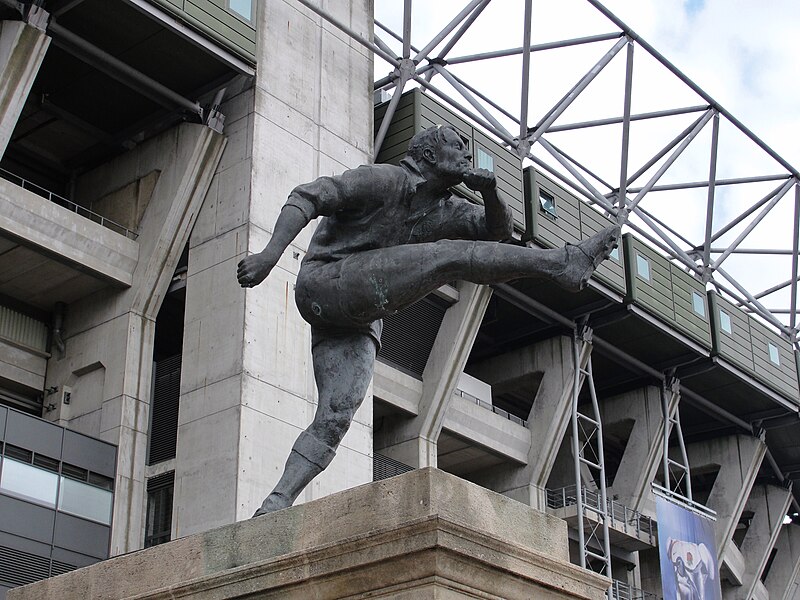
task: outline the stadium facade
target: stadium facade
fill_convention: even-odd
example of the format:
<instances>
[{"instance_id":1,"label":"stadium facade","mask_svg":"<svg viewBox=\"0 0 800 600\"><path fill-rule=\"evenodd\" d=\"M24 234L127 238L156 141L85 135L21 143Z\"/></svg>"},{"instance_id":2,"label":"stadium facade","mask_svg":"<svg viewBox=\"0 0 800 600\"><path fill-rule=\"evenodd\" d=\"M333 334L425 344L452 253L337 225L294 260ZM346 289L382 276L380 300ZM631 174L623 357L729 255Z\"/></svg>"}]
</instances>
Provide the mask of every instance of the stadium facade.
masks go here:
<instances>
[{"instance_id":1,"label":"stadium facade","mask_svg":"<svg viewBox=\"0 0 800 600\"><path fill-rule=\"evenodd\" d=\"M235 265L247 253L262 249L286 197L294 185L371 161L378 131L381 161L397 162L414 130L450 121L471 145L476 166L492 168L515 214L516 242L553 248L597 232L610 218L544 170L533 167L473 120L417 88L375 105L373 73L373 12L372 1L314 3L296 0L53 0L41 3L0 3L0 198L0 398L5 406L51 422L64 440L73 433L117 446L115 469L86 467L86 485L114 493L107 554L117 555L250 517L279 476L292 444L314 415L315 399L308 327L294 308L293 283L313 229L304 230L263 285L244 291L235 282ZM434 466L569 521L573 562L610 574L618 599L661 594L655 491L715 517L715 543L724 598L799 598L800 533L785 517L798 512L791 477L800 472L798 362L794 341L707 285L633 231L584 292L572 296L545 282L516 282L494 288L454 282L385 322L383 345L371 389L331 466L300 497L309 500L418 467ZM2 556L18 559L26 549L2 533ZM70 460L41 451L68 480ZM24 583L4 576L0 559L0 586Z\"/></svg>"}]
</instances>

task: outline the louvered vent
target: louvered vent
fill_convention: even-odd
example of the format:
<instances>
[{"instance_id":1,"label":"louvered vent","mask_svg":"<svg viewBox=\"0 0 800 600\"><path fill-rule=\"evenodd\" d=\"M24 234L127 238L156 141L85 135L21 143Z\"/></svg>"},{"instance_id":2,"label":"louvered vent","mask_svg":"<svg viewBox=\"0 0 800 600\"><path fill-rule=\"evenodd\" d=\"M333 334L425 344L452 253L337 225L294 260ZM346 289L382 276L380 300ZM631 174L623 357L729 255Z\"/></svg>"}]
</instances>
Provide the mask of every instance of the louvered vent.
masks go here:
<instances>
[{"instance_id":1,"label":"louvered vent","mask_svg":"<svg viewBox=\"0 0 800 600\"><path fill-rule=\"evenodd\" d=\"M374 452L373 461L373 481L377 481L396 476L414 469L410 466L380 454Z\"/></svg>"},{"instance_id":2,"label":"louvered vent","mask_svg":"<svg viewBox=\"0 0 800 600\"><path fill-rule=\"evenodd\" d=\"M51 570L51 576L55 576L63 574L77 569L77 566L62 562L53 560Z\"/></svg>"},{"instance_id":3,"label":"louvered vent","mask_svg":"<svg viewBox=\"0 0 800 600\"><path fill-rule=\"evenodd\" d=\"M181 355L179 354L157 362L155 366L153 400L151 411L151 419L150 442L148 457L148 464L152 465L175 457L180 391L181 365Z\"/></svg>"},{"instance_id":4,"label":"louvered vent","mask_svg":"<svg viewBox=\"0 0 800 600\"><path fill-rule=\"evenodd\" d=\"M147 502L145 536L145 548L170 541L172 516L174 484L174 470L148 479L147 484Z\"/></svg>"},{"instance_id":5,"label":"louvered vent","mask_svg":"<svg viewBox=\"0 0 800 600\"><path fill-rule=\"evenodd\" d=\"M0 337L4 338L31 348L44 352L47 346L47 326L42 322L4 306L0 306Z\"/></svg>"},{"instance_id":6,"label":"louvered vent","mask_svg":"<svg viewBox=\"0 0 800 600\"><path fill-rule=\"evenodd\" d=\"M0 546L0 582L12 586L18 586L25 585L49 577L50 557L44 557L11 548Z\"/></svg>"},{"instance_id":7,"label":"louvered vent","mask_svg":"<svg viewBox=\"0 0 800 600\"><path fill-rule=\"evenodd\" d=\"M421 378L429 356L443 319L446 308L430 297L426 297L400 312L385 318L381 342L382 348L378 355L380 360L417 378Z\"/></svg>"}]
</instances>

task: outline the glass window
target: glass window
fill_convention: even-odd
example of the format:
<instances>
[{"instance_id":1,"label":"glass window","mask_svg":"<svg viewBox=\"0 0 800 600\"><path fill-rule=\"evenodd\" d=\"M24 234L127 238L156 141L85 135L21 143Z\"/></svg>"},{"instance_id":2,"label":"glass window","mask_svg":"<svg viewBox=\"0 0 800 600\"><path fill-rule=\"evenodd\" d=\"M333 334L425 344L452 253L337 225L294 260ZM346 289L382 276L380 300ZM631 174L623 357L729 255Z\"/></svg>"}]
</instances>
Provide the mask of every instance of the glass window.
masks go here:
<instances>
[{"instance_id":1,"label":"glass window","mask_svg":"<svg viewBox=\"0 0 800 600\"><path fill-rule=\"evenodd\" d=\"M540 209L545 213L549 215L554 218L558 217L557 216L557 209L554 197L546 192L540 190L539 197Z\"/></svg>"},{"instance_id":2,"label":"glass window","mask_svg":"<svg viewBox=\"0 0 800 600\"><path fill-rule=\"evenodd\" d=\"M2 477L0 477L0 490L9 494L53 507L55 506L58 489L58 475L15 460L6 456L3 463Z\"/></svg>"},{"instance_id":3,"label":"glass window","mask_svg":"<svg viewBox=\"0 0 800 600\"><path fill-rule=\"evenodd\" d=\"M780 367L780 362L779 351L777 346L768 341L768 349L770 361L776 365Z\"/></svg>"},{"instance_id":4,"label":"glass window","mask_svg":"<svg viewBox=\"0 0 800 600\"><path fill-rule=\"evenodd\" d=\"M692 291L692 301L693 309L695 313L702 317L706 317L705 306L705 301L703 295L696 291Z\"/></svg>"},{"instance_id":5,"label":"glass window","mask_svg":"<svg viewBox=\"0 0 800 600\"><path fill-rule=\"evenodd\" d=\"M145 548L170 541L173 506L174 472L169 472L149 479L147 483L147 502L146 515Z\"/></svg>"},{"instance_id":6,"label":"glass window","mask_svg":"<svg viewBox=\"0 0 800 600\"><path fill-rule=\"evenodd\" d=\"M228 8L233 12L247 20L252 21L252 0L228 0Z\"/></svg>"},{"instance_id":7,"label":"glass window","mask_svg":"<svg viewBox=\"0 0 800 600\"><path fill-rule=\"evenodd\" d=\"M650 281L651 277L650 272L650 267L648 259L644 257L637 253L636 256L636 264L637 274L644 279Z\"/></svg>"},{"instance_id":8,"label":"glass window","mask_svg":"<svg viewBox=\"0 0 800 600\"><path fill-rule=\"evenodd\" d=\"M619 247L615 247L611 252L609 255L610 258L617 262L619 262L620 258L619 253Z\"/></svg>"},{"instance_id":9,"label":"glass window","mask_svg":"<svg viewBox=\"0 0 800 600\"><path fill-rule=\"evenodd\" d=\"M113 495L110 491L105 490L65 477L61 477L61 489L57 508L63 512L106 524L110 524L112 511Z\"/></svg>"},{"instance_id":10,"label":"glass window","mask_svg":"<svg viewBox=\"0 0 800 600\"><path fill-rule=\"evenodd\" d=\"M494 159L492 155L491 155L482 148L478 147L476 155L477 160L476 163L476 167L479 168L485 169L491 172L494 172Z\"/></svg>"},{"instance_id":11,"label":"glass window","mask_svg":"<svg viewBox=\"0 0 800 600\"><path fill-rule=\"evenodd\" d=\"M732 334L732 325L730 317L725 311L719 310L720 325L721 329L729 334Z\"/></svg>"}]
</instances>

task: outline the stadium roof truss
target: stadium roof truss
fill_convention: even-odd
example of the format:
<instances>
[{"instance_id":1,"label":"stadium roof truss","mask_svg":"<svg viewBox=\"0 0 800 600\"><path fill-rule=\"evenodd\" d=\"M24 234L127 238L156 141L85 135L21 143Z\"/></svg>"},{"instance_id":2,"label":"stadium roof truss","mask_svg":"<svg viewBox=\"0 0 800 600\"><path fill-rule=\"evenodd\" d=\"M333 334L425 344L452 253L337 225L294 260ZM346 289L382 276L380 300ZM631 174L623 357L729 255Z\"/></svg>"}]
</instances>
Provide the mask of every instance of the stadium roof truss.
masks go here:
<instances>
[{"instance_id":1,"label":"stadium roof truss","mask_svg":"<svg viewBox=\"0 0 800 600\"><path fill-rule=\"evenodd\" d=\"M533 164L649 242L703 282L767 322L797 345L800 339L797 309L800 184L798 171L699 86L597 0L579 0L607 30L567 39L537 41L536 21L534 0L494 3L506 22L520 28L520 46L509 47L509 35L476 35L481 19L492 7L492 0L471 0L420 47L412 43L412 15L423 14L428 24L431 5L404 0L401 30L395 31L376 17L374 37L370 39L307 0L297 0L375 54L377 73L385 63L391 72L374 83L376 90L395 90L375 140L375 156L379 152L402 92L412 86L421 87L446 105L496 137L526 164ZM572 84L557 101L539 106L533 100L552 83L532 66L532 58L547 54L556 58L560 75L571 77ZM567 73L578 60L559 60L557 55L579 47L595 54L589 68ZM652 106L640 110L635 98L649 95ZM675 92L658 93L666 76ZM497 79L508 72L513 59L513 75L498 86ZM459 54L460 47L474 49L476 37L481 51ZM516 96L516 110L506 108L510 95ZM598 93L612 102L596 101ZM773 247L760 246L766 238ZM603 74L615 70L616 77ZM570 120L575 113L584 118ZM610 115L597 112L617 110Z\"/></svg>"}]
</instances>

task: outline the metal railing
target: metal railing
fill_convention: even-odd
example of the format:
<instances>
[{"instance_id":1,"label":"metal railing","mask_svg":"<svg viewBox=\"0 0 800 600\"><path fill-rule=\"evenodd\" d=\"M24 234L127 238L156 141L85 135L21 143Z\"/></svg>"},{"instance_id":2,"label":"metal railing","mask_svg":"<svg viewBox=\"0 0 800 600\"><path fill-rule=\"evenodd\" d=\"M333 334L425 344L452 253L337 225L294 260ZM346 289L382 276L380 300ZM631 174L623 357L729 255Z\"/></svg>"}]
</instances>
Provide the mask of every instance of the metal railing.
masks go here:
<instances>
[{"instance_id":1,"label":"metal railing","mask_svg":"<svg viewBox=\"0 0 800 600\"><path fill-rule=\"evenodd\" d=\"M657 542L657 523L649 517L620 503L609 499L607 510L609 517L609 526L618 531L641 538L646 537L649 544L655 546ZM572 485L563 488L546 490L547 506L552 509L558 509L577 504L576 486ZM586 509L599 511L601 507L601 501L599 492L582 488L582 502Z\"/></svg>"},{"instance_id":2,"label":"metal railing","mask_svg":"<svg viewBox=\"0 0 800 600\"><path fill-rule=\"evenodd\" d=\"M0 168L0 177L9 181L27 190L83 217L91 220L130 239L134 240L138 237L137 233L103 216L73 202L38 185L4 169Z\"/></svg>"},{"instance_id":3,"label":"metal railing","mask_svg":"<svg viewBox=\"0 0 800 600\"><path fill-rule=\"evenodd\" d=\"M613 580L611 588L611 598L614 600L658 600L660 597L655 594L639 589L617 580Z\"/></svg>"},{"instance_id":4,"label":"metal railing","mask_svg":"<svg viewBox=\"0 0 800 600\"><path fill-rule=\"evenodd\" d=\"M454 394L476 404L477 405L522 426L527 428L527 421L496 406L459 389L455 389Z\"/></svg>"}]
</instances>

